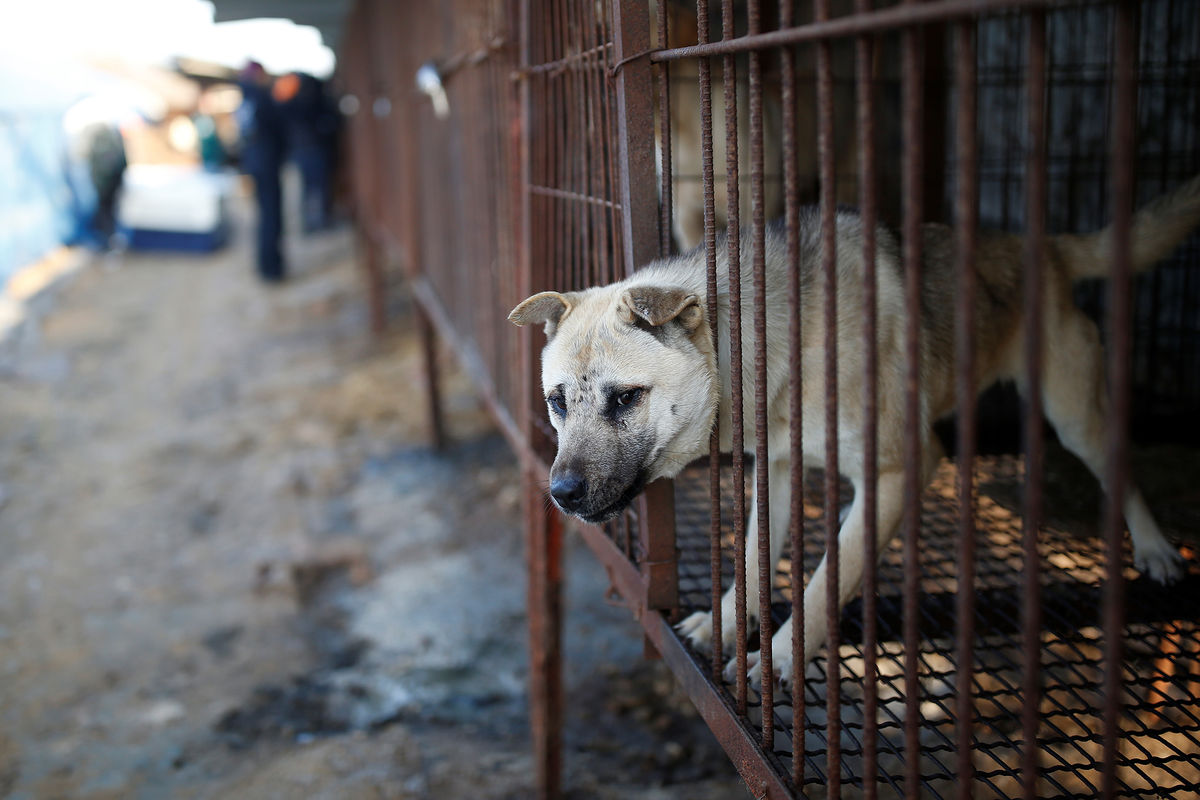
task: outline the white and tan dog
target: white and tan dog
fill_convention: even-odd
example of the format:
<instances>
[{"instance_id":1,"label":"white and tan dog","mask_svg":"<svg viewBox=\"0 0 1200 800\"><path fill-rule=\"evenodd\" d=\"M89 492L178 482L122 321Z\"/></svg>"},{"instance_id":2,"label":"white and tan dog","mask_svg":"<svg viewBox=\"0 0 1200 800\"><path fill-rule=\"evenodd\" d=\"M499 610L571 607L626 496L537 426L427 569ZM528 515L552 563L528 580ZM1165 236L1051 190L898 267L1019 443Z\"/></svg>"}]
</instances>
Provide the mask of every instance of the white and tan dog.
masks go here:
<instances>
[{"instance_id":1,"label":"white and tan dog","mask_svg":"<svg viewBox=\"0 0 1200 800\"><path fill-rule=\"evenodd\" d=\"M718 330L714 333L707 322L705 253L701 250L651 263L623 282L576 292L535 294L516 307L508 318L518 325L544 324L548 341L543 352L542 384L559 447L550 475L550 494L561 510L595 524L621 513L650 480L671 476L707 453L710 431L719 414L722 449L731 447L729 283L724 242L718 244ZM1101 344L1096 326L1072 304L1073 282L1109 271L1109 231L1051 237L1044 244L1044 411L1063 441L1103 481L1106 474L1106 395ZM861 220L854 212L837 212L838 443L840 471L852 482L856 494L840 529L840 605L859 589L863 568L863 409ZM878 535L882 544L896 533L903 507L905 409L903 270L895 237L878 228ZM926 484L941 454L932 423L954 411L954 234L946 225L926 225L923 230L922 302L920 310L920 427ZM1023 389L1023 239L1017 235L983 234L976 259L975 343L978 387L1009 379ZM766 237L766 342L771 564L777 562L787 536L790 492L789 431L787 262L785 228L772 223ZM824 452L823 288L818 211L810 207L800 215L803 439L805 465L821 466ZM1169 253L1200 221L1200 176L1136 214L1132 233L1134 269L1144 271ZM1167 584L1181 575L1181 557L1161 533L1136 487L1129 487L1123 503L1139 570ZM753 442L754 351L749 235L742 238L746 442ZM805 591L805 661L812 659L826 641L826 567L822 560ZM678 627L695 646L706 650L712 637L710 612L697 612ZM790 619L774 636L775 673L791 675ZM732 589L722 599L723 642L732 647L736 622ZM757 564L757 537L747 536L747 564ZM758 572L747 569L747 596L757 596ZM748 531L756 530L756 505L752 501ZM756 603L748 603L749 622L756 621Z\"/></svg>"}]
</instances>

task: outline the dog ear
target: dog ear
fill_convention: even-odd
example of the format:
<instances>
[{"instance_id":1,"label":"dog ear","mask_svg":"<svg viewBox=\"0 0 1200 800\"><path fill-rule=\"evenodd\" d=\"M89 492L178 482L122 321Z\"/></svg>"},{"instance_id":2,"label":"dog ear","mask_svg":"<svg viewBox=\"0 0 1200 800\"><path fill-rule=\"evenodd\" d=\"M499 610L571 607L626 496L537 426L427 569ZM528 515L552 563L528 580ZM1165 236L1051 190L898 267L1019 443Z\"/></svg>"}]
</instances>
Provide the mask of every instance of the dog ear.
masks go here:
<instances>
[{"instance_id":1,"label":"dog ear","mask_svg":"<svg viewBox=\"0 0 1200 800\"><path fill-rule=\"evenodd\" d=\"M681 288L675 287L636 286L625 290L620 306L620 313L623 319L630 324L636 324L639 319L650 326L658 327L672 321L676 322L690 335L701 325L703 314L698 297Z\"/></svg>"},{"instance_id":2,"label":"dog ear","mask_svg":"<svg viewBox=\"0 0 1200 800\"><path fill-rule=\"evenodd\" d=\"M562 294L555 292L543 292L529 297L514 308L507 317L516 326L544 323L547 340L551 338L562 319L573 307L575 296L571 294Z\"/></svg>"}]
</instances>

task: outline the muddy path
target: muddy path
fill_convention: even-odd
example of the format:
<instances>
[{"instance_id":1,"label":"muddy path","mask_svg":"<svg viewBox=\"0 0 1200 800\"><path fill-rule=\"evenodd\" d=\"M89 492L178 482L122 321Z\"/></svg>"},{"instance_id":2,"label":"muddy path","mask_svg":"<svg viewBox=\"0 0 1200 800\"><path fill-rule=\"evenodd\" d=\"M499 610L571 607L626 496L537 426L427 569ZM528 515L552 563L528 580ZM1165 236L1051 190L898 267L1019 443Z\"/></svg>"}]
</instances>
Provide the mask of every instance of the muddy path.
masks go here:
<instances>
[{"instance_id":1,"label":"muddy path","mask_svg":"<svg viewBox=\"0 0 1200 800\"><path fill-rule=\"evenodd\" d=\"M448 358L444 366L451 447L436 454L425 445L418 354L401 291L395 302L396 329L383 343L366 342L363 297L348 235L342 232L289 243L295 277L277 290L255 283L242 235L224 254L200 258L129 255L104 259L55 291L53 308L0 366L0 797L285 797L522 798L532 796L532 773L527 741L524 570L514 460ZM575 541L569 554L567 782L576 798L718 798L748 796L723 754L659 665L641 660L641 636L625 610L604 603L604 573Z\"/></svg>"}]
</instances>

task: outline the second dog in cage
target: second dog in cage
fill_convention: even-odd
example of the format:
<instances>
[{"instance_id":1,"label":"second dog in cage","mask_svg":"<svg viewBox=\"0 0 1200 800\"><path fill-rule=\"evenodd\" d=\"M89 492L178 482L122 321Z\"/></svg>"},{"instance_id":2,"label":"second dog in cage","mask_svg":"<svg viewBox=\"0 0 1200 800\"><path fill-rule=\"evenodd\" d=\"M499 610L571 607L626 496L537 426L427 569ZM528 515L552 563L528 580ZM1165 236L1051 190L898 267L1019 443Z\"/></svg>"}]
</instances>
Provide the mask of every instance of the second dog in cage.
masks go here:
<instances>
[{"instance_id":1,"label":"second dog in cage","mask_svg":"<svg viewBox=\"0 0 1200 800\"><path fill-rule=\"evenodd\" d=\"M722 450L731 449L730 282L725 246L718 245L716 339L706 313L706 259L703 249L651 263L624 281L576 292L542 292L522 301L508 317L517 325L544 324L548 341L542 354L542 384L559 447L550 474L550 494L561 509L593 524L609 520L624 510L650 480L677 475L689 463L707 454L711 429L718 418ZM1072 285L1080 279L1106 276L1111 260L1111 230L1091 234L1047 237L1044 247L1044 411L1062 440L1103 482L1106 471L1106 394L1101 341L1096 327L1072 302ZM836 212L837 260L837 404L840 471L854 484L854 498L840 530L840 606L858 591L864 566L862 348L863 294L862 221L854 211ZM905 334L904 271L896 238L882 225L877 231L878 445L878 535L883 543L896 533L903 510L905 410ZM953 229L932 223L923 228L919 384L923 484L927 484L941 453L932 425L955 408L954 338L955 240ZM771 563L777 563L787 537L792 486L789 453L789 326L793 313L787 302L788 263L785 226L772 222L765 239L766 384ZM1023 237L1007 234L983 234L976 255L975 348L980 390L1001 379L1022 383L1024 374ZM820 213L814 206L803 210L798 231L802 362L803 453L806 466L821 466L825 447L824 278L820 263ZM1133 269L1143 272L1170 253L1200 222L1200 176L1136 213L1131 236ZM1157 581L1169 584L1181 575L1181 556L1161 533L1136 487L1130 486L1123 501L1137 568ZM826 641L826 565L823 559L805 589L805 661L811 660ZM754 442L753 328L744 329L745 441ZM712 614L697 611L678 627L698 649L711 648ZM773 639L775 672L786 682L792 673L790 619ZM737 620L732 588L722 598L722 642L732 648ZM742 271L743 319L751 320L754 295L750 268ZM747 597L758 595L758 570L747 569ZM757 564L757 537L747 536L747 564ZM751 263L751 236L743 236L741 260ZM756 503L750 503L749 531L756 530ZM756 658L751 679L759 683Z\"/></svg>"}]
</instances>

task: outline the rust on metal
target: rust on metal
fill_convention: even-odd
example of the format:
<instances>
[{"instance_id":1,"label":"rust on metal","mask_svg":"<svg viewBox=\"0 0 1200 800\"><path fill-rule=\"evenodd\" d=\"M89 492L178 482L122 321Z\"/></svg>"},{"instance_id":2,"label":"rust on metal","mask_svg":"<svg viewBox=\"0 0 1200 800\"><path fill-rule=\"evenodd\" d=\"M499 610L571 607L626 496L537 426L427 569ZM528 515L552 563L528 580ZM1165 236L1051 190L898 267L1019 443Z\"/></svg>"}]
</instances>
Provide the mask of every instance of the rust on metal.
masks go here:
<instances>
[{"instance_id":1,"label":"rust on metal","mask_svg":"<svg viewBox=\"0 0 1200 800\"><path fill-rule=\"evenodd\" d=\"M531 639L530 689L531 717L538 796L547 800L561 796L561 735L563 704L563 691L561 665L562 589L562 533L561 520L556 511L546 508L542 498L541 482L527 471L524 478L527 528L528 580L527 604Z\"/></svg>"},{"instance_id":2,"label":"rust on metal","mask_svg":"<svg viewBox=\"0 0 1200 800\"><path fill-rule=\"evenodd\" d=\"M923 220L923 166L922 103L923 89L920 30L906 28L901 35L902 61L902 126L904 147L902 176L904 202L902 258L904 266L906 319L905 332L905 415L904 458L905 462L903 527L905 573L903 599L904 684L905 706L904 723L905 795L916 798L920 790L920 747L918 725L920 703L919 650L920 518L920 500L923 489L922 419L919 398L920 351L921 253L920 227Z\"/></svg>"},{"instance_id":3,"label":"rust on metal","mask_svg":"<svg viewBox=\"0 0 1200 800\"><path fill-rule=\"evenodd\" d=\"M892 32L936 22L944 22L976 17L991 11L1012 11L1027 8L1054 6L1058 0L932 0L926 3L914 4L907 1L903 4L889 7L868 13L843 16L826 22L703 44L650 52L647 57L653 62L688 59L704 56L725 56L760 49L873 33Z\"/></svg>"},{"instance_id":4,"label":"rust on metal","mask_svg":"<svg viewBox=\"0 0 1200 800\"><path fill-rule=\"evenodd\" d=\"M698 71L701 124L703 215L706 271L706 311L712 338L713 353L719 353L717 308L718 304L716 232L715 217L711 82L711 65L708 58L699 58ZM724 665L724 647L722 627L721 520L720 489L721 464L720 455L720 415L714 421L709 444L709 517L712 638L712 680L719 685ZM709 33L708 0L697 0L697 36L701 43L708 42Z\"/></svg>"},{"instance_id":5,"label":"rust on metal","mask_svg":"<svg viewBox=\"0 0 1200 800\"><path fill-rule=\"evenodd\" d=\"M759 662L762 678L760 696L762 708L762 747L767 753L774 750L774 695L771 602L774 567L771 557L769 495L769 458L767 440L766 294L763 125L763 99L762 52L750 51L748 72L749 92L751 189L751 251L752 265L754 352L755 492L757 528L753 533L757 538L758 557L756 567L758 571ZM747 7L749 32L752 36L761 30L761 14L758 0L752 0Z\"/></svg>"},{"instance_id":6,"label":"rust on metal","mask_svg":"<svg viewBox=\"0 0 1200 800\"><path fill-rule=\"evenodd\" d=\"M734 485L742 486L744 480L743 360L742 345L742 285L740 255L740 208L738 142L737 69L734 56L730 54L723 59L722 80L726 135L727 239L730 322L731 425ZM745 494L735 493L733 513L735 536L734 559L735 563L736 653L736 696L739 713L745 714L747 706L748 634L747 628ZM722 24L724 41L735 39L733 0L722 0Z\"/></svg>"},{"instance_id":7,"label":"rust on metal","mask_svg":"<svg viewBox=\"0 0 1200 800\"><path fill-rule=\"evenodd\" d=\"M960 22L955 25L955 91L957 106L955 119L957 284L955 317L957 421L958 557L958 592L956 596L956 668L961 678L956 687L956 769L959 780L957 791L958 800L969 800L973 796L974 766L972 745L974 733L974 665L976 597L976 547L974 473L976 449L975 313L976 281L975 255L978 235L978 209L976 63L975 23Z\"/></svg>"},{"instance_id":8,"label":"rust on metal","mask_svg":"<svg viewBox=\"0 0 1200 800\"><path fill-rule=\"evenodd\" d=\"M803 557L804 512L803 493L795 488L803 485L803 419L801 381L802 355L799 232L799 183L796 136L797 103L796 98L796 55L790 48L780 48L782 94L781 100L784 123L782 133L785 186L785 216L787 232L787 243L789 322L789 414L790 495L789 528L791 596L792 639L790 644L792 659L792 691L791 704L793 714L791 776L794 786L803 786L805 770L804 701L804 593L794 588L803 586ZM787 0L780 0L779 12L781 29L791 26L792 4Z\"/></svg>"},{"instance_id":9,"label":"rust on metal","mask_svg":"<svg viewBox=\"0 0 1200 800\"><path fill-rule=\"evenodd\" d=\"M1104 728L1101 791L1103 800L1116 796L1116 764L1121 733L1122 680L1121 667L1125 593L1122 548L1124 529L1123 501L1128 483L1128 425L1130 416L1131 286L1132 265L1131 242L1136 95L1136 2L1119 0L1116 9L1114 44L1111 180L1112 184L1112 263L1108 287L1109 404L1107 454L1108 464L1106 508L1104 530L1107 547L1103 613L1104 650L1103 717Z\"/></svg>"},{"instance_id":10,"label":"rust on metal","mask_svg":"<svg viewBox=\"0 0 1200 800\"><path fill-rule=\"evenodd\" d=\"M878 680L877 649L878 629L877 621L878 463L878 352L876 252L877 194L875 159L875 91L872 80L875 70L876 39L862 34L856 41L857 140L859 149L860 213L862 218L864 379L863 386L863 511L864 515L863 624L863 717L863 800L873 800L877 796ZM855 10L860 14L870 12L870 0L856 0Z\"/></svg>"},{"instance_id":11,"label":"rust on metal","mask_svg":"<svg viewBox=\"0 0 1200 800\"><path fill-rule=\"evenodd\" d=\"M818 152L820 185L821 269L823 284L825 413L824 512L827 529L832 532L838 528L840 504L839 432L838 317L838 278L836 258L836 176L834 167L833 136L834 103L830 40L821 40L816 43ZM826 777L827 797L833 800L841 797L841 716L840 601L841 552L839 535L827 535L826 566L827 691L826 698L826 733L828 752ZM814 7L815 23L825 22L830 16L830 0L816 0Z\"/></svg>"},{"instance_id":12,"label":"rust on metal","mask_svg":"<svg viewBox=\"0 0 1200 800\"><path fill-rule=\"evenodd\" d=\"M1038 741L1041 668L1040 660L1041 622L1038 538L1042 515L1043 446L1042 442L1043 426L1041 393L1043 354L1043 267L1046 179L1045 102L1046 97L1045 14L1037 9L1029 17L1029 59L1026 84L1029 149L1026 172L1027 188L1026 242L1024 284L1026 414L1024 420L1025 484L1023 535L1024 566L1022 596L1023 654L1023 689L1026 700L1022 715L1023 748L1022 757L1022 786L1025 799L1032 800L1038 796L1038 783L1041 770Z\"/></svg>"},{"instance_id":13,"label":"rust on metal","mask_svg":"<svg viewBox=\"0 0 1200 800\"><path fill-rule=\"evenodd\" d=\"M670 79L670 65L667 61L657 64L656 78L659 89L659 122L658 127L660 139L659 147L661 170L660 193L660 213L659 228L660 232L659 255L666 258L671 252L672 213L673 209L672 186L672 161ZM667 4L660 1L657 8L658 42L659 47L665 49L669 38Z\"/></svg>"},{"instance_id":14,"label":"rust on metal","mask_svg":"<svg viewBox=\"0 0 1200 800\"><path fill-rule=\"evenodd\" d=\"M391 269L403 269L415 301L422 356L434 366L434 332L456 353L520 458L530 562L531 715L539 796L561 795L561 516L546 512L542 486L555 445L537 380L541 333L508 327L502 310L537 291L604 284L671 250L675 190L693 176L673 174L688 138L672 128L671 62L691 58L698 67L700 156L709 326L717 332L717 246L729 246L734 386L733 455L722 457L714 428L707 466L651 487L632 510L607 527L580 530L616 587L758 797L849 793L968 797L1002 783L1030 797L1043 787L1094 786L1102 796L1148 795L1134 783L1161 773L1173 793L1195 792L1186 745L1165 755L1131 754L1121 726L1145 725L1147 740L1166 730L1198 748L1195 732L1170 727L1182 691L1193 694L1198 631L1140 582L1123 582L1121 487L1127 485L1132 329L1128 248L1133 183L1136 40L1138 25L1184 13L1180 2L1108 4L1116 14L1041 0L939 0L875 7L873 0L854 0L854 12L832 19L827 0L816 1L813 20L796 20L793 2L780 0L777 31L760 2L722 4L722 39L710 41L710 2L697 2L696 47L668 47L681 27L665 2L658 5L658 40L650 42L647 3L611 0L457 0L408 19L403 4L360 0L347 18L348 36L366 45L343 52L344 81L366 109L347 122L370 313L383 320ZM1047 112L1065 81L1058 36L1080 30L1115 34L1112 85L1111 180L1116 254L1106 332L1112 381L1106 546L1064 537L1043 515L1040 414L1039 240L1058 227L1059 158L1074 177L1080 148L1045 139L1058 117ZM803 478L799 171L817 168L822 238L819 272L836 269L832 249L837 172L849 173L831 123L849 97L829 56L836 39L855 47L854 89L860 212L863 224L862 383L848 382L863 403L863 586L861 614L837 608L839 504L848 490L837 482L836 416L824 419L830 467L824 480ZM906 306L920 308L920 227L925 220L954 222L957 463L937 469L933 492L923 495L927 454L917 407L921 326L912 314L903 335L908 371L903 399L877 397L878 339L875 223L891 202L874 146L896 137L895 122L909 145L884 157L904 159L904 218L900 226ZM1024 426L1024 457L977 456L973 340L980 299L973 265L983 196L987 213L1028 234L1024 295L1031 402ZM770 553L770 501L764 389L766 192L776 143L782 151L788 269L792 476L789 574L775 574ZM877 548L878 414L882 402L903 402L909 420L902 547ZM772 651L771 585L790 581L792 696L768 686L757 703L746 686L748 602L761 620L758 655L768 680L782 653ZM828 647L814 665L804 664L804 576L823 555L829 564ZM729 230L718 245L712 108L713 58L725 96ZM997 83L1026 97L1002 115L1032 148L997 158L986 148ZM454 73L450 117L440 121L410 83L414 68L431 61ZM690 653L670 627L678 611L707 607L714 613L713 657ZM1022 509L1005 522L990 516L987 481L1000 474L1027 487ZM734 575L737 679L724 683L721 598ZM758 528L746 531L744 454L752 407ZM890 113L892 72L882 34L900 34L902 114ZM776 53L784 122L780 143L768 138ZM953 61L939 69L941 41L923 26L953 22ZM836 336L820 369L831 370L827 411L837 412ZM738 171L748 163L751 218L742 231ZM439 435L436 372L428 372L431 431ZM816 159L801 150L798 123L818 131ZM743 306L753 313L754 356L743 352ZM736 96L739 60L748 67L749 108ZM1154 660L1154 674L1140 673L1122 643ZM739 119L750 126L749 159L738 157ZM1038 561L1038 546L1069 559L1073 566ZM741 369L753 361L753 398L744 396ZM1079 205L1082 191L1069 176L1065 206ZM758 599L746 597L747 569L757 569ZM1025 214L1009 199L1024 174ZM746 565L747 535L755 535L760 559ZM800 74L798 58L815 54L816 74ZM653 178L656 124L663 171ZM1079 752L1082 762L1055 748L1060 739ZM1172 75L1183 56L1172 53L1162 68ZM1064 686L1056 670L1084 677ZM999 42L1011 55L987 61ZM751 271L742 276L742 234ZM390 35L406 24L405 48Z\"/></svg>"}]
</instances>

